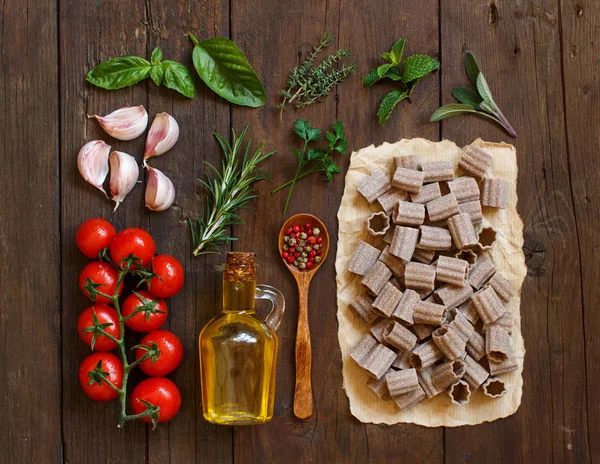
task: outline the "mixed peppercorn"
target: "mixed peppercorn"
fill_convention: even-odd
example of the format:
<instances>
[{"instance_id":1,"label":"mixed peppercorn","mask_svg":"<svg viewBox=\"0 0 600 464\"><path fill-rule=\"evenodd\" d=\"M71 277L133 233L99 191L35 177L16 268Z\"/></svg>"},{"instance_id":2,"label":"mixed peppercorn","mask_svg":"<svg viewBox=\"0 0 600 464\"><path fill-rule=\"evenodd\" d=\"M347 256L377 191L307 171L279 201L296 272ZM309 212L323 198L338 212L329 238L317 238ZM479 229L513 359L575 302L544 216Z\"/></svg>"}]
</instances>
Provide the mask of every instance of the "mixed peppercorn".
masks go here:
<instances>
[{"instance_id":1,"label":"mixed peppercorn","mask_svg":"<svg viewBox=\"0 0 600 464\"><path fill-rule=\"evenodd\" d=\"M294 266L299 270L310 270L317 264L321 262L322 247L323 239L320 235L321 233L320 229L314 227L309 223L302 225L294 225L285 230L284 243L281 252L282 258L290 264Z\"/></svg>"}]
</instances>

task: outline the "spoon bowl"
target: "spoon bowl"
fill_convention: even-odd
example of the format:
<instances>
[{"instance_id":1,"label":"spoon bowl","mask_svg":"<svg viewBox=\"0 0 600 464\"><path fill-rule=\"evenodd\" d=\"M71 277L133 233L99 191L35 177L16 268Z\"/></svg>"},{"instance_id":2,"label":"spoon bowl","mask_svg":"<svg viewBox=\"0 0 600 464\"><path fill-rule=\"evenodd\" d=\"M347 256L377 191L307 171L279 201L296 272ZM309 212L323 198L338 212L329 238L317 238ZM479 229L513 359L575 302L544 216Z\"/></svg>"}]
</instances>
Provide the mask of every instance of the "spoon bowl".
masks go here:
<instances>
[{"instance_id":1,"label":"spoon bowl","mask_svg":"<svg viewBox=\"0 0 600 464\"><path fill-rule=\"evenodd\" d=\"M317 270L321 267L327 256L329 248L329 235L327 229L321 220L317 218L317 217L307 213L301 213L293 216L286 220L279 233L278 245L281 257L281 252L285 243L284 239L286 230L295 225L302 225L308 223L321 230L320 237L324 238L321 247L321 263L315 263L315 265L312 269L302 270L298 269L294 266L282 258L283 262L296 278L297 274L303 275L310 274L311 278Z\"/></svg>"}]
</instances>

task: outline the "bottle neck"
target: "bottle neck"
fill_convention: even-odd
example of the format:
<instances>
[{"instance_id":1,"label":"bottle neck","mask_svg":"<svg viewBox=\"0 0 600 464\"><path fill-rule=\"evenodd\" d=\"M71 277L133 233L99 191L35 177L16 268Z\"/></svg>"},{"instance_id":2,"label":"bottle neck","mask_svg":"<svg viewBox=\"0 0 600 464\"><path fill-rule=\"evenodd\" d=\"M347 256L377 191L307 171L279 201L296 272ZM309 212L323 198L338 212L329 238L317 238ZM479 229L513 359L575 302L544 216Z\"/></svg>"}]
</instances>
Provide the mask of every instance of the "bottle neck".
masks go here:
<instances>
[{"instance_id":1,"label":"bottle neck","mask_svg":"<svg viewBox=\"0 0 600 464\"><path fill-rule=\"evenodd\" d=\"M225 278L223 280L223 307L224 311L233 312L254 312L255 304L256 280L247 280L242 282L229 280Z\"/></svg>"}]
</instances>

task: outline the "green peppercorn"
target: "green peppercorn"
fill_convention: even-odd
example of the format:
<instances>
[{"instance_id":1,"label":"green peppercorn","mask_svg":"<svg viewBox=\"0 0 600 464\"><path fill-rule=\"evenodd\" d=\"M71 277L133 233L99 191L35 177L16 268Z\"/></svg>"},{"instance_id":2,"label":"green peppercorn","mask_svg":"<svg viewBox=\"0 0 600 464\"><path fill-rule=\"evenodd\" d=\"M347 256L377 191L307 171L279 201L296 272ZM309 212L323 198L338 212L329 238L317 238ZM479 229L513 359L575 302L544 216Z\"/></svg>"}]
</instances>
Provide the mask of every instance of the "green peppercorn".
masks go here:
<instances>
[{"instance_id":1,"label":"green peppercorn","mask_svg":"<svg viewBox=\"0 0 600 464\"><path fill-rule=\"evenodd\" d=\"M293 265L297 267L299 265L299 261L300 260L296 259L293 264Z\"/></svg>"},{"instance_id":2,"label":"green peppercorn","mask_svg":"<svg viewBox=\"0 0 600 464\"><path fill-rule=\"evenodd\" d=\"M315 258L315 262L317 263L321 262L321 258L320 256L316 256Z\"/></svg>"},{"instance_id":3,"label":"green peppercorn","mask_svg":"<svg viewBox=\"0 0 600 464\"><path fill-rule=\"evenodd\" d=\"M283 248L284 251L287 251L289 248L290 247L286 244L284 244L282 248Z\"/></svg>"},{"instance_id":4,"label":"green peppercorn","mask_svg":"<svg viewBox=\"0 0 600 464\"><path fill-rule=\"evenodd\" d=\"M288 243L291 237L290 237L286 235L285 237L284 235L284 242Z\"/></svg>"},{"instance_id":5,"label":"green peppercorn","mask_svg":"<svg viewBox=\"0 0 600 464\"><path fill-rule=\"evenodd\" d=\"M299 264L299 268L301 269L305 269L306 267L306 263L303 262Z\"/></svg>"},{"instance_id":6,"label":"green peppercorn","mask_svg":"<svg viewBox=\"0 0 600 464\"><path fill-rule=\"evenodd\" d=\"M300 233L300 238L304 240L307 238L307 234L305 232L301 232L303 233Z\"/></svg>"},{"instance_id":7,"label":"green peppercorn","mask_svg":"<svg viewBox=\"0 0 600 464\"><path fill-rule=\"evenodd\" d=\"M312 231L313 236L318 237L321 232L320 229L316 228L313 228Z\"/></svg>"},{"instance_id":8,"label":"green peppercorn","mask_svg":"<svg viewBox=\"0 0 600 464\"><path fill-rule=\"evenodd\" d=\"M304 246L306 245L306 241L302 239L298 242L300 246Z\"/></svg>"},{"instance_id":9,"label":"green peppercorn","mask_svg":"<svg viewBox=\"0 0 600 464\"><path fill-rule=\"evenodd\" d=\"M297 243L296 239L294 238L290 238L289 243L290 246L295 246Z\"/></svg>"},{"instance_id":10,"label":"green peppercorn","mask_svg":"<svg viewBox=\"0 0 600 464\"><path fill-rule=\"evenodd\" d=\"M316 251L320 249L320 245L316 244L314 246L313 244L313 249Z\"/></svg>"},{"instance_id":11,"label":"green peppercorn","mask_svg":"<svg viewBox=\"0 0 600 464\"><path fill-rule=\"evenodd\" d=\"M301 256L304 258L307 258L308 254L307 252L301 252Z\"/></svg>"},{"instance_id":12,"label":"green peppercorn","mask_svg":"<svg viewBox=\"0 0 600 464\"><path fill-rule=\"evenodd\" d=\"M300 253L304 250L303 246L298 246L296 249L296 251Z\"/></svg>"},{"instance_id":13,"label":"green peppercorn","mask_svg":"<svg viewBox=\"0 0 600 464\"><path fill-rule=\"evenodd\" d=\"M305 248L304 246L304 251L308 252L312 251L313 248L310 246L306 246Z\"/></svg>"}]
</instances>

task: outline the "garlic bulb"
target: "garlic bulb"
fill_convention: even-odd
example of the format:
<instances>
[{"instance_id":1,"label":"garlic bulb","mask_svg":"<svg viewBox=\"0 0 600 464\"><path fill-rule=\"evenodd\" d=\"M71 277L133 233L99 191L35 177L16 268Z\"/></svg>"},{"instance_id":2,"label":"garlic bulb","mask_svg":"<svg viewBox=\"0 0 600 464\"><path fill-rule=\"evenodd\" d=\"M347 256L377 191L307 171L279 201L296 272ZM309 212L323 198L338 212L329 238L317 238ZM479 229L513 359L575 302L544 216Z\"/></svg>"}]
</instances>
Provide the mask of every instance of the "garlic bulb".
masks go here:
<instances>
[{"instance_id":1,"label":"garlic bulb","mask_svg":"<svg viewBox=\"0 0 600 464\"><path fill-rule=\"evenodd\" d=\"M134 157L123 152L115 151L110 154L109 160L110 164L110 190L112 199L115 203L114 212L125 197L135 186L139 176L139 167Z\"/></svg>"},{"instance_id":2,"label":"garlic bulb","mask_svg":"<svg viewBox=\"0 0 600 464\"><path fill-rule=\"evenodd\" d=\"M90 118L95 118L106 132L113 137L117 139L126 141L135 139L145 131L148 123L148 114L142 105L133 107L123 107L105 116L100 116L96 115L88 116Z\"/></svg>"},{"instance_id":3,"label":"garlic bulb","mask_svg":"<svg viewBox=\"0 0 600 464\"><path fill-rule=\"evenodd\" d=\"M172 205L175 197L175 189L173 184L169 178L157 169L147 165L148 173L145 197L146 207L153 211L164 211Z\"/></svg>"},{"instance_id":4,"label":"garlic bulb","mask_svg":"<svg viewBox=\"0 0 600 464\"><path fill-rule=\"evenodd\" d=\"M175 145L179 136L179 127L175 119L167 113L159 113L156 116L151 126L147 137L144 158L144 166L146 166L146 160L151 157L162 155Z\"/></svg>"},{"instance_id":5,"label":"garlic bulb","mask_svg":"<svg viewBox=\"0 0 600 464\"><path fill-rule=\"evenodd\" d=\"M109 164L108 160L111 147L100 139L86 143L80 150L77 159L77 165L80 173L86 181L104 193L108 197L102 185L105 180L109 170Z\"/></svg>"}]
</instances>

